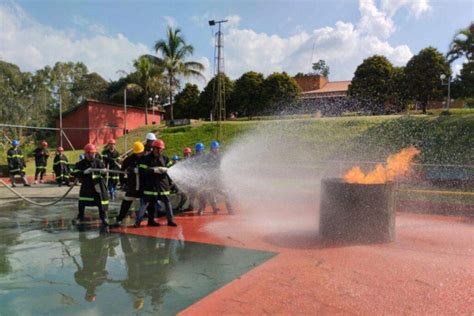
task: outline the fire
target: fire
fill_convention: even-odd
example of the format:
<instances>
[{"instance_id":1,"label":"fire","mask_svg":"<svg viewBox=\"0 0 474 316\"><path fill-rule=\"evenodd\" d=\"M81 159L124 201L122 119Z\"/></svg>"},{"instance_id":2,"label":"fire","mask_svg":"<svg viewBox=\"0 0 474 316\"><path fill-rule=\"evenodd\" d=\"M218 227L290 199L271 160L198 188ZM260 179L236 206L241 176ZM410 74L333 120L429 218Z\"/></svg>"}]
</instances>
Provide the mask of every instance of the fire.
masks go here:
<instances>
[{"instance_id":1,"label":"fire","mask_svg":"<svg viewBox=\"0 0 474 316\"><path fill-rule=\"evenodd\" d=\"M411 169L411 163L414 157L421 152L413 146L408 148L402 149L398 154L390 155L387 159L387 166L385 167L381 164L376 165L375 169L365 174L364 173L359 166L355 166L348 171L342 178L348 183L369 184L382 184L388 181L392 181L398 176L403 176L408 174Z\"/></svg>"}]
</instances>

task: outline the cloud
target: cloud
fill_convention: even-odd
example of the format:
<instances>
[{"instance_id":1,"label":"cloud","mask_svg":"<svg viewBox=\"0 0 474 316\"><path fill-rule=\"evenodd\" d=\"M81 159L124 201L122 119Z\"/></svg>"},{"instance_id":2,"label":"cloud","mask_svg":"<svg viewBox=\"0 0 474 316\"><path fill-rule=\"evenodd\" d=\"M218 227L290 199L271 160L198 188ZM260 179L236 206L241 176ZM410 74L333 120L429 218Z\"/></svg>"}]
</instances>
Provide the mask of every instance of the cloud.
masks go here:
<instances>
[{"instance_id":1,"label":"cloud","mask_svg":"<svg viewBox=\"0 0 474 316\"><path fill-rule=\"evenodd\" d=\"M409 13L417 18L426 13L432 10L432 8L429 3L429 0L382 0L382 10L387 13L390 17L394 15L400 8L405 7L408 9Z\"/></svg>"},{"instance_id":2,"label":"cloud","mask_svg":"<svg viewBox=\"0 0 474 316\"><path fill-rule=\"evenodd\" d=\"M242 18L238 15L231 15L226 17L223 19L229 21L223 25L227 26L226 27L230 28L234 27L238 27L241 19Z\"/></svg>"},{"instance_id":3,"label":"cloud","mask_svg":"<svg viewBox=\"0 0 474 316\"><path fill-rule=\"evenodd\" d=\"M0 9L1 30L0 35L0 55L2 59L20 65L23 71L33 71L48 65L53 65L59 61L85 62L90 71L97 72L107 79L115 79L119 77L117 70L131 71L133 60L143 54L150 53L149 47L141 43L133 43L122 34L107 35L104 28L97 24L87 27L87 36L77 34L83 34L84 29L63 31L40 24L30 17L20 6L13 4L1 4ZM77 26L86 25L89 21L77 15L73 20Z\"/></svg>"},{"instance_id":4,"label":"cloud","mask_svg":"<svg viewBox=\"0 0 474 316\"><path fill-rule=\"evenodd\" d=\"M245 72L252 70L268 74L278 71L287 71L291 76L299 72L310 72L312 63L320 59L324 59L330 67L330 80L350 80L357 66L366 58L375 54L385 55L395 65L400 66L405 64L413 55L410 49L407 45L392 46L388 40L397 28L391 17L400 9L406 7L417 16L429 10L428 1L404 1L400 4L386 0L379 9L373 0L359 0L360 20L356 23L338 21L334 25L316 29L311 32L303 31L288 37L283 37L255 31L251 29L231 28L225 33L225 57L226 71L231 78L235 79Z\"/></svg>"},{"instance_id":5,"label":"cloud","mask_svg":"<svg viewBox=\"0 0 474 316\"><path fill-rule=\"evenodd\" d=\"M175 18L170 16L164 16L165 22L166 20L166 25L170 27L175 28L179 25L178 24Z\"/></svg>"}]
</instances>

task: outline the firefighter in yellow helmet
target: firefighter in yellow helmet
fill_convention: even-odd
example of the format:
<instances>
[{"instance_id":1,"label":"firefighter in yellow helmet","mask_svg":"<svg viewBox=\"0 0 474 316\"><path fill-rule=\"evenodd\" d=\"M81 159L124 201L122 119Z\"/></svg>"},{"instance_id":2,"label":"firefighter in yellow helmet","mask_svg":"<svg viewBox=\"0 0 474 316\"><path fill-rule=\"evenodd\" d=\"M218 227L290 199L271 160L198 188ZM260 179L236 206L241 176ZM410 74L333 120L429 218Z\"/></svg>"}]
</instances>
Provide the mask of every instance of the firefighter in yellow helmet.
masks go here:
<instances>
[{"instance_id":1,"label":"firefighter in yellow helmet","mask_svg":"<svg viewBox=\"0 0 474 316\"><path fill-rule=\"evenodd\" d=\"M122 202L119 215L117 217L115 226L121 225L122 221L126 216L132 204L135 199L140 198L140 185L138 167L138 162L141 157L145 154L145 148L142 142L136 141L133 145L133 153L126 158L122 163L121 170L127 172L126 185L125 184L126 190L125 195Z\"/></svg>"}]
</instances>

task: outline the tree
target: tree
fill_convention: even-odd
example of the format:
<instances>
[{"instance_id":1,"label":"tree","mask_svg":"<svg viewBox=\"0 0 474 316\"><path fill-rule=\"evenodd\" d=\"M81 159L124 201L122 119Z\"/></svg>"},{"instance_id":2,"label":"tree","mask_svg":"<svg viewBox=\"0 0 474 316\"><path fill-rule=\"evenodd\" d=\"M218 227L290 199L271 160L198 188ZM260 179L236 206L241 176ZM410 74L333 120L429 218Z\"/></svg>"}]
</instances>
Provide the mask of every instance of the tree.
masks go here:
<instances>
[{"instance_id":1,"label":"tree","mask_svg":"<svg viewBox=\"0 0 474 316\"><path fill-rule=\"evenodd\" d=\"M348 94L352 97L360 101L363 106L364 110L368 110L374 113L382 113L384 110L384 104L390 97L392 75L394 70L392 65L385 56L375 55L366 59L357 67L350 85L349 86Z\"/></svg>"},{"instance_id":2,"label":"tree","mask_svg":"<svg viewBox=\"0 0 474 316\"><path fill-rule=\"evenodd\" d=\"M474 23L470 23L472 24L467 28L459 30L455 35L450 45L450 47L446 57L449 63L451 63L460 58L464 57L468 59L468 61L474 61Z\"/></svg>"},{"instance_id":3,"label":"tree","mask_svg":"<svg viewBox=\"0 0 474 316\"><path fill-rule=\"evenodd\" d=\"M432 47L423 49L409 60L405 68L406 81L409 91L411 99L421 102L423 113L426 113L426 108L428 101L435 100L442 98L444 90L440 80L440 75L443 74L450 76L451 72L448 64L444 56L436 49Z\"/></svg>"},{"instance_id":4,"label":"tree","mask_svg":"<svg viewBox=\"0 0 474 316\"><path fill-rule=\"evenodd\" d=\"M264 81L262 86L264 109L265 112L272 113L283 110L289 110L295 103L301 91L301 90L296 81L285 72L279 73L275 72L267 77Z\"/></svg>"},{"instance_id":5,"label":"tree","mask_svg":"<svg viewBox=\"0 0 474 316\"><path fill-rule=\"evenodd\" d=\"M181 34L181 30L168 27L166 40L157 40L154 47L156 52L161 55L159 57L148 55L145 56L166 71L169 88L169 96L171 115L171 120L174 120L173 107L173 93L176 89L176 81L178 76L182 76L186 77L193 76L204 78L202 71L204 70L204 66L200 63L195 61L186 61L187 57L192 55L194 50L193 46L187 44Z\"/></svg>"},{"instance_id":6,"label":"tree","mask_svg":"<svg viewBox=\"0 0 474 316\"><path fill-rule=\"evenodd\" d=\"M406 110L409 101L409 97L408 88L406 84L406 78L404 70L404 67L393 67L393 70L390 82L389 96L388 100L388 104L389 108L384 108L385 112L389 112L396 113Z\"/></svg>"},{"instance_id":7,"label":"tree","mask_svg":"<svg viewBox=\"0 0 474 316\"><path fill-rule=\"evenodd\" d=\"M320 60L316 63L313 63L312 68L314 72L314 74L326 77L326 78L329 76L330 70L329 66L328 66L324 60Z\"/></svg>"},{"instance_id":8,"label":"tree","mask_svg":"<svg viewBox=\"0 0 474 316\"><path fill-rule=\"evenodd\" d=\"M189 118L194 117L193 112L197 109L199 102L199 95L200 91L197 85L189 83L186 83L184 89L177 94L175 98L175 118Z\"/></svg>"},{"instance_id":9,"label":"tree","mask_svg":"<svg viewBox=\"0 0 474 316\"><path fill-rule=\"evenodd\" d=\"M79 102L88 99L102 100L106 99L106 94L109 84L108 82L95 72L87 74L74 83L71 90L73 94L77 96Z\"/></svg>"},{"instance_id":10,"label":"tree","mask_svg":"<svg viewBox=\"0 0 474 316\"><path fill-rule=\"evenodd\" d=\"M221 80L224 82L225 101L227 105L228 104L234 88L234 84L224 73L220 73L220 74L213 77L208 83L204 89L201 93L199 99L198 107L192 114L194 118L208 118L211 112L214 108L214 103L216 95L215 90L217 86L217 76L222 76Z\"/></svg>"},{"instance_id":11,"label":"tree","mask_svg":"<svg viewBox=\"0 0 474 316\"><path fill-rule=\"evenodd\" d=\"M452 83L452 96L455 98L474 98L474 61L464 63L459 75L455 79Z\"/></svg>"},{"instance_id":12,"label":"tree","mask_svg":"<svg viewBox=\"0 0 474 316\"><path fill-rule=\"evenodd\" d=\"M264 75L260 73L250 71L243 74L240 78L235 81L233 93L232 94L228 106L228 112L237 112L241 115L246 116L250 116L258 114L264 108L262 90L264 80Z\"/></svg>"}]
</instances>

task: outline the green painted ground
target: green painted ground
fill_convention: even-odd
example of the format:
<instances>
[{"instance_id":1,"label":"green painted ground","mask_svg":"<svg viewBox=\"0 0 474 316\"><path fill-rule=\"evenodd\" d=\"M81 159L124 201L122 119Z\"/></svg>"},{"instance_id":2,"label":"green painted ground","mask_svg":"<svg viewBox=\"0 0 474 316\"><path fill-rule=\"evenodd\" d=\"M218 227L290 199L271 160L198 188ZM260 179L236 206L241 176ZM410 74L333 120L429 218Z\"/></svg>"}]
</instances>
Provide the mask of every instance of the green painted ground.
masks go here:
<instances>
[{"instance_id":1,"label":"green painted ground","mask_svg":"<svg viewBox=\"0 0 474 316\"><path fill-rule=\"evenodd\" d=\"M76 209L62 205L50 209L15 207L0 207L0 315L131 315L136 313L145 314L174 315L199 300L274 256L274 253L183 241L115 233L101 234L96 226L80 231L70 223Z\"/></svg>"}]
</instances>

